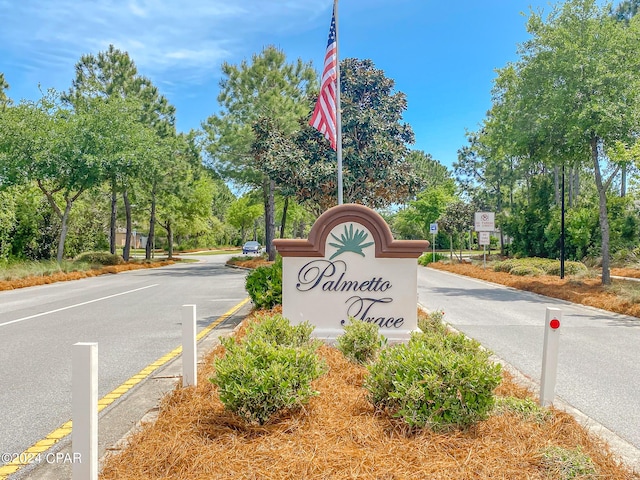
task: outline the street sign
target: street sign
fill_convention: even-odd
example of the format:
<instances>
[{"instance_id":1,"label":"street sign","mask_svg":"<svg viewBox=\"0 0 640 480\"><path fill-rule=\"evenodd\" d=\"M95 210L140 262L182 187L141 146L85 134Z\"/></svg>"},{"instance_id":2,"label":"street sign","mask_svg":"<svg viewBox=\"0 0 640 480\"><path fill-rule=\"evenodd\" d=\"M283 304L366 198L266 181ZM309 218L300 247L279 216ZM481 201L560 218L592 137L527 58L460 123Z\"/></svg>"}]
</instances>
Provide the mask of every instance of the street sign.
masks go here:
<instances>
[{"instance_id":1,"label":"street sign","mask_svg":"<svg viewBox=\"0 0 640 480\"><path fill-rule=\"evenodd\" d=\"M480 232L490 232L495 231L495 216L494 212L475 212L475 231Z\"/></svg>"},{"instance_id":2,"label":"street sign","mask_svg":"<svg viewBox=\"0 0 640 480\"><path fill-rule=\"evenodd\" d=\"M490 245L490 232L486 231L479 231L478 234L479 245Z\"/></svg>"},{"instance_id":3,"label":"street sign","mask_svg":"<svg viewBox=\"0 0 640 480\"><path fill-rule=\"evenodd\" d=\"M438 232L438 224L436 223L431 223L430 226L430 233L433 234L437 234Z\"/></svg>"}]
</instances>

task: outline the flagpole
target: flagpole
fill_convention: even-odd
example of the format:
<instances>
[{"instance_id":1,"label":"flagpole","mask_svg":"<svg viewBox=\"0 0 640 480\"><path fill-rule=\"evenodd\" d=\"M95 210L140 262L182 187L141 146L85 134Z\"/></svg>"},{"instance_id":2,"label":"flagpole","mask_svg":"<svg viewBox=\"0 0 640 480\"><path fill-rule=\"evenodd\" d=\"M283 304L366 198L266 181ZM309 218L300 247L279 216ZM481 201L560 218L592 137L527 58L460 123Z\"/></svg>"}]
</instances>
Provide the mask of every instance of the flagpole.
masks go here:
<instances>
[{"instance_id":1,"label":"flagpole","mask_svg":"<svg viewBox=\"0 0 640 480\"><path fill-rule=\"evenodd\" d=\"M343 204L342 152L341 112L340 93L340 70L339 47L338 11L338 0L334 0L334 15L335 25L336 47L336 129L336 143L337 167L338 206L339 205Z\"/></svg>"}]
</instances>

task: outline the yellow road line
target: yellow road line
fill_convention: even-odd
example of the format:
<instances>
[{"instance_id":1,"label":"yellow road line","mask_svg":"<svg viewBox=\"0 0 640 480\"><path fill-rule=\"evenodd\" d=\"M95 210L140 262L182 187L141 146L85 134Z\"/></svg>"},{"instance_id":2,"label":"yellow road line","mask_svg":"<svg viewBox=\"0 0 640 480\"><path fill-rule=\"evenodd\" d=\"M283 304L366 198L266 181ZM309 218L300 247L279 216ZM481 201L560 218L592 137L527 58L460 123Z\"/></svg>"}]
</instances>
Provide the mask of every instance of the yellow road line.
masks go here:
<instances>
[{"instance_id":1,"label":"yellow road line","mask_svg":"<svg viewBox=\"0 0 640 480\"><path fill-rule=\"evenodd\" d=\"M20 454L13 455L14 459L10 462L0 466L0 480L6 480L9 476L30 463L38 460L38 455L43 453L72 432L72 422L68 421L63 424ZM120 398L136 385L171 360L177 357L182 351L182 347L180 346L158 359L130 378L98 401L98 412L102 411L116 400ZM233 307L201 331L196 338L198 342L216 327L233 315L249 302L249 298L245 298L243 301Z\"/></svg>"}]
</instances>

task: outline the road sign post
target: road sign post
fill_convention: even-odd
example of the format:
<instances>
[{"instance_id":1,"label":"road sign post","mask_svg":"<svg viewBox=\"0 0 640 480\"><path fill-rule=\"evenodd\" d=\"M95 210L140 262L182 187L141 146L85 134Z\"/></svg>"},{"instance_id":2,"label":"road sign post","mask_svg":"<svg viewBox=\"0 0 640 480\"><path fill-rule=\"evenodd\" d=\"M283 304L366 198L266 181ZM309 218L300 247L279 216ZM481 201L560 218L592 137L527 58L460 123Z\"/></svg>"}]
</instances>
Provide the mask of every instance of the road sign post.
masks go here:
<instances>
[{"instance_id":1,"label":"road sign post","mask_svg":"<svg viewBox=\"0 0 640 480\"><path fill-rule=\"evenodd\" d=\"M555 391L557 372L559 342L560 328L562 317L562 313L559 308L547 307L546 312L542 366L540 389L540 405L545 406L550 405L553 401L555 395Z\"/></svg>"},{"instance_id":2,"label":"road sign post","mask_svg":"<svg viewBox=\"0 0 640 480\"><path fill-rule=\"evenodd\" d=\"M490 232L486 231L479 231L478 234L478 239L479 245L483 245L483 268L486 268L486 245L490 245Z\"/></svg>"}]
</instances>

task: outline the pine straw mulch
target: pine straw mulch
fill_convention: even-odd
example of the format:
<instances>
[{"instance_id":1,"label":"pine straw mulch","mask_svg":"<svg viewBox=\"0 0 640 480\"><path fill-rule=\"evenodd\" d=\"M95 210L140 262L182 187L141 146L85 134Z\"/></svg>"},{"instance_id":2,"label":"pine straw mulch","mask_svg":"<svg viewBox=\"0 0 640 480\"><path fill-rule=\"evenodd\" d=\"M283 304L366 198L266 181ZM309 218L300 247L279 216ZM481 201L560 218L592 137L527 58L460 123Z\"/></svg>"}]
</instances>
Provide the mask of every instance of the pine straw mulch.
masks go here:
<instances>
[{"instance_id":1,"label":"pine straw mulch","mask_svg":"<svg viewBox=\"0 0 640 480\"><path fill-rule=\"evenodd\" d=\"M601 284L600 278L576 278L568 277L564 279L554 276L547 276L525 277L515 276L505 272L496 272L491 269L469 264L450 264L437 262L430 263L428 267L484 280L522 290L529 291L551 297L556 298L613 312L632 316L640 318L640 304L627 300L604 288ZM616 274L622 273L615 270ZM625 280L613 280L616 282Z\"/></svg>"},{"instance_id":2,"label":"pine straw mulch","mask_svg":"<svg viewBox=\"0 0 640 480\"><path fill-rule=\"evenodd\" d=\"M31 276L19 279L0 281L0 291L9 290L40 285L50 284L57 282L75 280L97 276L105 274L113 274L125 271L159 267L174 264L174 260L165 260L149 263L129 263L121 265L109 266L105 266L101 268L83 271L67 272L59 272L49 275Z\"/></svg>"},{"instance_id":3,"label":"pine straw mulch","mask_svg":"<svg viewBox=\"0 0 640 480\"><path fill-rule=\"evenodd\" d=\"M329 372L313 383L320 394L301 410L286 413L268 424L261 426L247 426L223 408L216 394L216 389L207 379L213 375L212 360L225 352L219 345L207 356L199 373L197 387L177 388L163 399L157 421L146 424L128 440L128 446L120 453L107 457L100 476L101 480L156 479L185 480L236 479L492 479L552 479L542 465L541 450L552 445L573 449L578 447L591 458L597 470L599 479L638 480L640 476L619 465L603 443L589 434L568 414L552 409L552 418L542 422L525 421L512 413L495 415L467 430L436 434L426 430L416 433L407 432L399 422L375 411L366 399L362 386L366 368L349 363L337 349L322 345L319 352L329 365ZM522 398L532 395L504 371L504 380L497 390L498 395Z\"/></svg>"},{"instance_id":4,"label":"pine straw mulch","mask_svg":"<svg viewBox=\"0 0 640 480\"><path fill-rule=\"evenodd\" d=\"M258 256L254 258L240 257L242 259L231 259L226 263L229 265L250 269L254 269L263 266L268 266L274 263L267 260L262 256Z\"/></svg>"}]
</instances>

